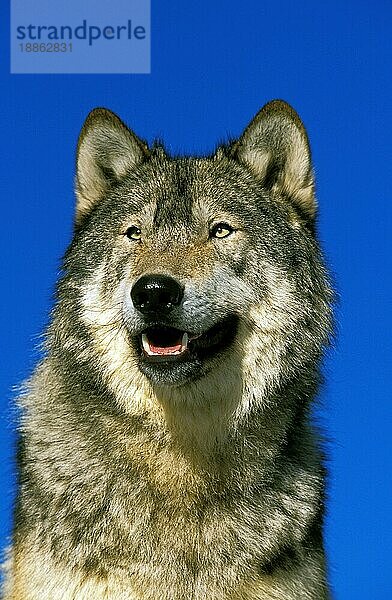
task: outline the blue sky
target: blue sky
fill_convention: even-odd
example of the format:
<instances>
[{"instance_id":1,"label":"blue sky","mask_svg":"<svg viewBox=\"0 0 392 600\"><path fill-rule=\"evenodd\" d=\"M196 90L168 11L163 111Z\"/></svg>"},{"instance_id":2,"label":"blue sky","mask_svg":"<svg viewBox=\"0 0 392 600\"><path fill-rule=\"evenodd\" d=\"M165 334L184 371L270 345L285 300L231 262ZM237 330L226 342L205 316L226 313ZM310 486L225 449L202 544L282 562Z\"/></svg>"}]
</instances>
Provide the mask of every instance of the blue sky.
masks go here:
<instances>
[{"instance_id":1,"label":"blue sky","mask_svg":"<svg viewBox=\"0 0 392 600\"><path fill-rule=\"evenodd\" d=\"M9 75L7 3L2 3L1 33L0 110L3 155L1 163L3 227L0 239L2 274L0 405L0 544L4 546L10 529L13 486L13 444L11 400L14 386L30 373L36 359L40 333L47 319L60 258L70 238L73 214L74 149L81 124L92 106L107 106L119 114L140 135L151 141L160 136L173 152L207 152L228 135L238 135L261 106L272 98L284 98L297 109L309 131L317 179L320 237L339 292L337 345L325 363L326 382L317 415L328 436L330 480L326 535L332 585L337 600L374 600L392 597L391 486L391 283L392 167L391 71L392 63L392 5L386 1L309 2L267 1L162 2L152 1L152 71L150 75Z\"/></svg>"}]
</instances>

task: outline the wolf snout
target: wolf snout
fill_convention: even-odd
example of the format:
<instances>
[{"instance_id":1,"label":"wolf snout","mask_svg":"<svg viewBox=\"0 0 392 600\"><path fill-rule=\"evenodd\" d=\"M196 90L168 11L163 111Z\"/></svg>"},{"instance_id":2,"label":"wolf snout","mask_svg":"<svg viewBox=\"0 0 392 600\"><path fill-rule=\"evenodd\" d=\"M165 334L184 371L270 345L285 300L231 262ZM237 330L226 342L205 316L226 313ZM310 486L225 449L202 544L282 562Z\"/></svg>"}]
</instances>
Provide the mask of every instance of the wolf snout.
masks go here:
<instances>
[{"instance_id":1,"label":"wolf snout","mask_svg":"<svg viewBox=\"0 0 392 600\"><path fill-rule=\"evenodd\" d=\"M131 289L131 299L136 309L144 315L164 315L170 312L173 308L181 303L184 293L184 288L173 278L169 276L157 274L145 275L138 279Z\"/></svg>"}]
</instances>

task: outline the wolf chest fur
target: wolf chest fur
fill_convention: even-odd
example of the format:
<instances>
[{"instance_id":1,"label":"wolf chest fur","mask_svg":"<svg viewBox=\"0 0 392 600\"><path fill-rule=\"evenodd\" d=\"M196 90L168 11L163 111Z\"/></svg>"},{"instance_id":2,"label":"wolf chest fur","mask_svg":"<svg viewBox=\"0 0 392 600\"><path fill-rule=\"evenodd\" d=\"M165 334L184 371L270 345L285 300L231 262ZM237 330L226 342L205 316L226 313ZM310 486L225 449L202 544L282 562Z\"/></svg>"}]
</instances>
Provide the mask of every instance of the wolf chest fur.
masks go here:
<instances>
[{"instance_id":1,"label":"wolf chest fur","mask_svg":"<svg viewBox=\"0 0 392 600\"><path fill-rule=\"evenodd\" d=\"M171 157L161 145L149 147L107 109L94 109L85 122L78 142L76 184L77 201L74 237L66 253L51 322L46 333L45 356L18 399L21 410L18 458L19 482L12 543L6 563L5 600L317 600L329 599L322 535L325 476L319 444L308 414L320 384L320 362L330 336L332 292L315 233L316 202L308 138L297 113L283 101L273 101L260 110L240 138L205 157Z\"/></svg>"}]
</instances>

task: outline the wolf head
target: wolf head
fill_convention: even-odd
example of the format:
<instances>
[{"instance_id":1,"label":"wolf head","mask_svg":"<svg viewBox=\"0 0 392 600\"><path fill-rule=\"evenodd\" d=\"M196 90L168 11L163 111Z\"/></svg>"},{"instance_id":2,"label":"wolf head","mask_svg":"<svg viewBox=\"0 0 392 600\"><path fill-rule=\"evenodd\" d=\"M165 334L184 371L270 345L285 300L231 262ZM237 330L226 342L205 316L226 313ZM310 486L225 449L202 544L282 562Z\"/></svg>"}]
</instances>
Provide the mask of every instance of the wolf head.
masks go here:
<instances>
[{"instance_id":1,"label":"wolf head","mask_svg":"<svg viewBox=\"0 0 392 600\"><path fill-rule=\"evenodd\" d=\"M237 141L221 147L209 157L170 157L161 146L150 148L115 115L106 109L94 109L89 115L80 134L77 155L75 236L65 258L51 338L54 345L68 352L75 365L84 363L97 380L124 397L146 385L169 389L196 386L219 373L220 386L257 378L258 393L264 394L317 362L329 333L331 293L314 233L316 207L310 151L306 132L296 112L283 101L274 101L263 107Z\"/></svg>"}]
</instances>

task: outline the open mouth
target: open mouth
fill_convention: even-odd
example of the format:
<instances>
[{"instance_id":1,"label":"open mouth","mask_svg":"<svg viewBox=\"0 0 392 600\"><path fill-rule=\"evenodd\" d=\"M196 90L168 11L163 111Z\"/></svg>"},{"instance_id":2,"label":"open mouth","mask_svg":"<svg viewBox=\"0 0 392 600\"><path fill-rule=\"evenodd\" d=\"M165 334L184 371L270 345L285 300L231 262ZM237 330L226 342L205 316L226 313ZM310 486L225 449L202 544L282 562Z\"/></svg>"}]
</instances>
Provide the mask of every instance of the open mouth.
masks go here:
<instances>
[{"instance_id":1,"label":"open mouth","mask_svg":"<svg viewBox=\"0 0 392 600\"><path fill-rule=\"evenodd\" d=\"M227 349L234 341L238 327L238 318L234 315L229 315L206 331L196 334L195 332L182 330L163 323L153 323L138 334L131 337L131 341L139 356L139 368L151 381L159 385L180 385L198 378L208 371L208 361L214 358Z\"/></svg>"},{"instance_id":2,"label":"open mouth","mask_svg":"<svg viewBox=\"0 0 392 600\"><path fill-rule=\"evenodd\" d=\"M144 331L141 335L142 348L146 356L151 357L160 357L164 358L171 357L177 357L181 356L187 352L189 341L196 338L197 336L192 337L187 333L174 328L163 326L159 326L155 327L151 327Z\"/></svg>"},{"instance_id":3,"label":"open mouth","mask_svg":"<svg viewBox=\"0 0 392 600\"><path fill-rule=\"evenodd\" d=\"M165 364L177 362L182 363L197 360L202 360L210 357L229 346L235 337L237 326L237 317L230 316L216 324L208 330L200 334L182 330L162 324L154 324L147 328L134 338L139 348L141 358L147 363L158 363Z\"/></svg>"}]
</instances>

